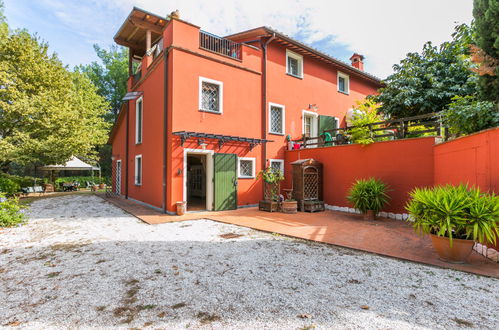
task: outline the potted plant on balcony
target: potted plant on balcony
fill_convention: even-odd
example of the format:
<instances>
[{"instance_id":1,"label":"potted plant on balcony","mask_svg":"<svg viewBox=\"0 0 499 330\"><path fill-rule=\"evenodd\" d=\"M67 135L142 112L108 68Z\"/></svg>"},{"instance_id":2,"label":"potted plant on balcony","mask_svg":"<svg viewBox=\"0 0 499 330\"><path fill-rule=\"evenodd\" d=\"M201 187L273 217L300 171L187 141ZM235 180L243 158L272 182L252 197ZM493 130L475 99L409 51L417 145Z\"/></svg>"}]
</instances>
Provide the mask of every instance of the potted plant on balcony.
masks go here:
<instances>
[{"instance_id":1,"label":"potted plant on balcony","mask_svg":"<svg viewBox=\"0 0 499 330\"><path fill-rule=\"evenodd\" d=\"M475 241L484 244L496 244L499 233L498 225L499 219L499 197L493 194L483 193L477 188L470 188L466 185L453 186L448 185L429 188L416 188L410 194L411 198L406 207L415 230L422 234L429 234L434 247L440 258L446 261L463 263L472 251Z\"/></svg>"},{"instance_id":2,"label":"potted plant on balcony","mask_svg":"<svg viewBox=\"0 0 499 330\"><path fill-rule=\"evenodd\" d=\"M388 187L385 183L378 179L374 178L370 178L368 179L359 179L354 183L349 192L347 197L348 201L352 203L355 208L361 211L364 215L364 220L374 220L377 213L383 209L390 199L388 195L387 196Z\"/></svg>"},{"instance_id":3,"label":"potted plant on balcony","mask_svg":"<svg viewBox=\"0 0 499 330\"><path fill-rule=\"evenodd\" d=\"M259 210L274 212L279 210L279 204L280 182L285 179L281 172L282 171L276 171L272 168L269 167L259 172L258 177L264 181L265 188L264 193L264 200L259 201Z\"/></svg>"}]
</instances>

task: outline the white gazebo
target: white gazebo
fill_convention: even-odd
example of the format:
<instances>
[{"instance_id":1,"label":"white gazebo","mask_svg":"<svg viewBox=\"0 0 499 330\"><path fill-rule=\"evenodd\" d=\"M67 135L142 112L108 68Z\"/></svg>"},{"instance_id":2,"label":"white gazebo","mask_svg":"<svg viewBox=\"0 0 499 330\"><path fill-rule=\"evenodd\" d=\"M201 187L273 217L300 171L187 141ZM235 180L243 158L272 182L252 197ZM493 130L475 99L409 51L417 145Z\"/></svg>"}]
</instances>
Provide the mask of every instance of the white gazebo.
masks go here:
<instances>
[{"instance_id":1,"label":"white gazebo","mask_svg":"<svg viewBox=\"0 0 499 330\"><path fill-rule=\"evenodd\" d=\"M99 171L99 178L101 175L101 168L88 164L84 162L78 158L73 156L71 159L64 164L56 165L47 165L37 168L41 170L54 171L68 170L75 171L91 171L93 177L94 171Z\"/></svg>"}]
</instances>

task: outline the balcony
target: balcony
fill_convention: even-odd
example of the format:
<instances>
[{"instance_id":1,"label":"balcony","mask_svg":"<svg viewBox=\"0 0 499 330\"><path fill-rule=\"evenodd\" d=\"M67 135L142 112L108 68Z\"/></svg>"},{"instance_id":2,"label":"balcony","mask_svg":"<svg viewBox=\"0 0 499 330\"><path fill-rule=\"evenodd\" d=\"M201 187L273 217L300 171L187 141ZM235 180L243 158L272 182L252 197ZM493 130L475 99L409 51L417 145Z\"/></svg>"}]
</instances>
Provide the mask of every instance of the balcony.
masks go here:
<instances>
[{"instance_id":1,"label":"balcony","mask_svg":"<svg viewBox=\"0 0 499 330\"><path fill-rule=\"evenodd\" d=\"M229 57L233 59L241 60L241 44L232 41L209 33L204 31L200 31L200 48L220 55Z\"/></svg>"}]
</instances>

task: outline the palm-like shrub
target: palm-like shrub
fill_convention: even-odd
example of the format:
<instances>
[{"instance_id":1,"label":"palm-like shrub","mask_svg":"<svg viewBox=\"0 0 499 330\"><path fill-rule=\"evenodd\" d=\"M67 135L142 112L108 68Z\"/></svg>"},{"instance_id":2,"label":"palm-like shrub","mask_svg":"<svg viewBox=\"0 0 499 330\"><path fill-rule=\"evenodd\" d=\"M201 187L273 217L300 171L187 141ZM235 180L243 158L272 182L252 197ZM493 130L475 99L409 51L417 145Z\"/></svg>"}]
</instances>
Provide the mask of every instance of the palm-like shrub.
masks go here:
<instances>
[{"instance_id":1,"label":"palm-like shrub","mask_svg":"<svg viewBox=\"0 0 499 330\"><path fill-rule=\"evenodd\" d=\"M373 210L376 215L388 202L390 198L387 194L388 189L388 185L376 178L370 178L368 179L360 179L355 182L349 191L347 198L349 202L351 202L355 208L360 210L363 214L369 210Z\"/></svg>"},{"instance_id":2,"label":"palm-like shrub","mask_svg":"<svg viewBox=\"0 0 499 330\"><path fill-rule=\"evenodd\" d=\"M432 234L449 238L452 247L452 238L463 239L471 239L482 243L487 242L495 244L499 232L498 228L499 216L499 196L487 193L483 193L477 188L470 188L466 185L453 186L447 185L430 188L416 188L410 193L411 199L405 207L411 216L414 229L422 234Z\"/></svg>"}]
</instances>

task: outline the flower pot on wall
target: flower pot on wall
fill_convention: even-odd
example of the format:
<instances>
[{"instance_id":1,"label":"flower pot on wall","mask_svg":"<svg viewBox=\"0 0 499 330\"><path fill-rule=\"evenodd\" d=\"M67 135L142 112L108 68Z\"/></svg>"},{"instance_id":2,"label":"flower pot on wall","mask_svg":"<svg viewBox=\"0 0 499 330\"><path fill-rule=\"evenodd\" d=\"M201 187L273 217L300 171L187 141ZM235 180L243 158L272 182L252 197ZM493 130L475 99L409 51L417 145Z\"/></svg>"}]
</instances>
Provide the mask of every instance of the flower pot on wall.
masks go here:
<instances>
[{"instance_id":1,"label":"flower pot on wall","mask_svg":"<svg viewBox=\"0 0 499 330\"><path fill-rule=\"evenodd\" d=\"M446 261L454 263L464 263L473 250L474 242L473 240L460 239L452 238L452 248L450 245L450 241L448 237L441 237L436 235L430 234L433 246L440 258Z\"/></svg>"},{"instance_id":2,"label":"flower pot on wall","mask_svg":"<svg viewBox=\"0 0 499 330\"><path fill-rule=\"evenodd\" d=\"M100 183L102 184L99 184L99 189L105 189L105 185L106 186L104 183Z\"/></svg>"}]
</instances>

